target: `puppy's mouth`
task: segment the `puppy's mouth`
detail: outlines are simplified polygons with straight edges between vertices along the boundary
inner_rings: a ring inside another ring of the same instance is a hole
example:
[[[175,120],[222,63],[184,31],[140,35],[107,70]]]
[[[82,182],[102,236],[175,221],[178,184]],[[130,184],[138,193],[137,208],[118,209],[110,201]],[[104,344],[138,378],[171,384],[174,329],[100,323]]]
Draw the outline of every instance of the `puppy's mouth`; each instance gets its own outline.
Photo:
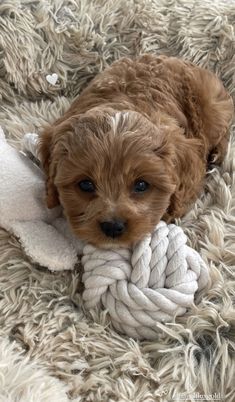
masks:
[[[120,240],[118,241],[114,241],[108,240],[110,241],[99,242],[98,244],[94,244],[98,247],[102,249],[109,250],[113,250],[123,248],[131,248],[132,246],[131,244],[122,242]]]
[[[128,248],[132,248],[135,243],[136,243],[126,236],[121,237],[117,239],[113,239],[101,236],[98,238],[94,239],[90,239],[90,243],[94,244],[96,247],[104,249],[113,249]]]
[[[76,222],[70,220],[71,227],[75,235],[80,239],[97,247],[108,249],[114,248],[127,247],[131,247],[131,235],[128,229],[123,227],[123,225],[119,222],[112,223],[108,221],[97,222],[89,225]]]
[[[72,219],[68,216],[72,228],[74,233],[78,238],[99,248],[107,249],[116,248],[131,248],[142,239],[145,235],[151,231],[153,225],[146,218],[143,225],[143,219],[134,219],[134,224],[132,219],[128,218],[109,218],[111,217],[82,221],[79,219]]]

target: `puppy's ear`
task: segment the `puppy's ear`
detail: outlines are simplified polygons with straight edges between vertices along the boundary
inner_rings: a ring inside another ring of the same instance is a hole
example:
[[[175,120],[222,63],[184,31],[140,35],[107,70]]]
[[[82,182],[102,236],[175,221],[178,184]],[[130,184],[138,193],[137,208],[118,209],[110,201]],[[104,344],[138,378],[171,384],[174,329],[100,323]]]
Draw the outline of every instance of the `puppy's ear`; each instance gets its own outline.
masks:
[[[60,204],[59,199],[57,188],[54,184],[54,179],[56,174],[57,158],[55,158],[54,136],[56,135],[55,130],[56,132],[55,126],[50,127],[46,128],[40,137],[39,144],[39,153],[42,166],[46,175],[46,203],[48,208],[54,208]]]
[[[181,127],[173,126],[165,127],[165,135],[163,135],[162,142],[157,151],[159,155],[164,161],[164,167],[167,175],[174,184],[174,190],[171,195],[169,205],[163,219],[169,222],[185,214],[189,206],[196,198],[202,186],[202,178],[205,174],[205,147],[200,139],[194,138],[187,138],[184,133],[184,131]]]
[[[173,123],[171,124],[159,124],[159,133],[156,137],[154,143],[155,148],[154,151],[156,155],[167,162],[167,167],[174,169],[176,154],[177,139],[183,135],[184,130],[176,124],[175,125],[175,120],[171,119]]]

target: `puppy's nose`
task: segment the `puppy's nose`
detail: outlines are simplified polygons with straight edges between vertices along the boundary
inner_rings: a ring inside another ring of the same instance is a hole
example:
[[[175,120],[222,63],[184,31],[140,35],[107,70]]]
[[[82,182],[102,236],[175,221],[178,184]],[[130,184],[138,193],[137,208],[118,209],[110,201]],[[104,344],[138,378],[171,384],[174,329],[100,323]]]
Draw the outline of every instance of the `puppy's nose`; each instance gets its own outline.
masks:
[[[119,236],[124,232],[126,228],[126,224],[124,221],[120,220],[115,220],[111,221],[105,221],[100,223],[100,225],[101,229],[106,236],[109,237],[115,238]]]

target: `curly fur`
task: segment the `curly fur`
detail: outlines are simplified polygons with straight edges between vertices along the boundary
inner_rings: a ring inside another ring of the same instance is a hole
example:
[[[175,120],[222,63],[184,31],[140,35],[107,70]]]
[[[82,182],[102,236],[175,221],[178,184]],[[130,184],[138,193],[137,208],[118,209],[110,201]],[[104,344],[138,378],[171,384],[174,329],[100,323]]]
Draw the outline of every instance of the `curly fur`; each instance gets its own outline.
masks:
[[[228,137],[228,129],[233,113],[233,103],[219,79],[211,72],[174,57],[144,55],[135,59],[124,58],[114,63],[92,81],[64,115],[42,134],[40,149],[43,165],[47,174],[47,203],[50,208],[61,203],[75,233],[84,240],[97,244],[116,244],[129,245],[134,243],[147,233],[151,232],[160,219],[171,221],[185,214],[202,189],[208,162],[212,161],[219,163],[223,160],[227,147]],[[100,223],[115,219],[125,221],[127,229],[116,240],[107,238],[100,228]],[[81,192],[77,184],[82,179],[88,179],[95,183],[96,190],[94,194]],[[150,184],[148,190],[140,194],[133,191],[134,182],[140,178]]]

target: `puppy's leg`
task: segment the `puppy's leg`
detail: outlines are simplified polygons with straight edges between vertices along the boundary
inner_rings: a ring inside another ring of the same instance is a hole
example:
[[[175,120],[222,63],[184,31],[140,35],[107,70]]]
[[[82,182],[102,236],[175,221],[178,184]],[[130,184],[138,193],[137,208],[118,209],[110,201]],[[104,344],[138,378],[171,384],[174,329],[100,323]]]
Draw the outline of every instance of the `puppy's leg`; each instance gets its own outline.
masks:
[[[218,165],[222,164],[223,161],[227,152],[229,137],[229,132],[227,132],[226,136],[222,137],[222,138],[218,144],[213,148],[212,149],[208,157],[208,165],[214,164]]]

